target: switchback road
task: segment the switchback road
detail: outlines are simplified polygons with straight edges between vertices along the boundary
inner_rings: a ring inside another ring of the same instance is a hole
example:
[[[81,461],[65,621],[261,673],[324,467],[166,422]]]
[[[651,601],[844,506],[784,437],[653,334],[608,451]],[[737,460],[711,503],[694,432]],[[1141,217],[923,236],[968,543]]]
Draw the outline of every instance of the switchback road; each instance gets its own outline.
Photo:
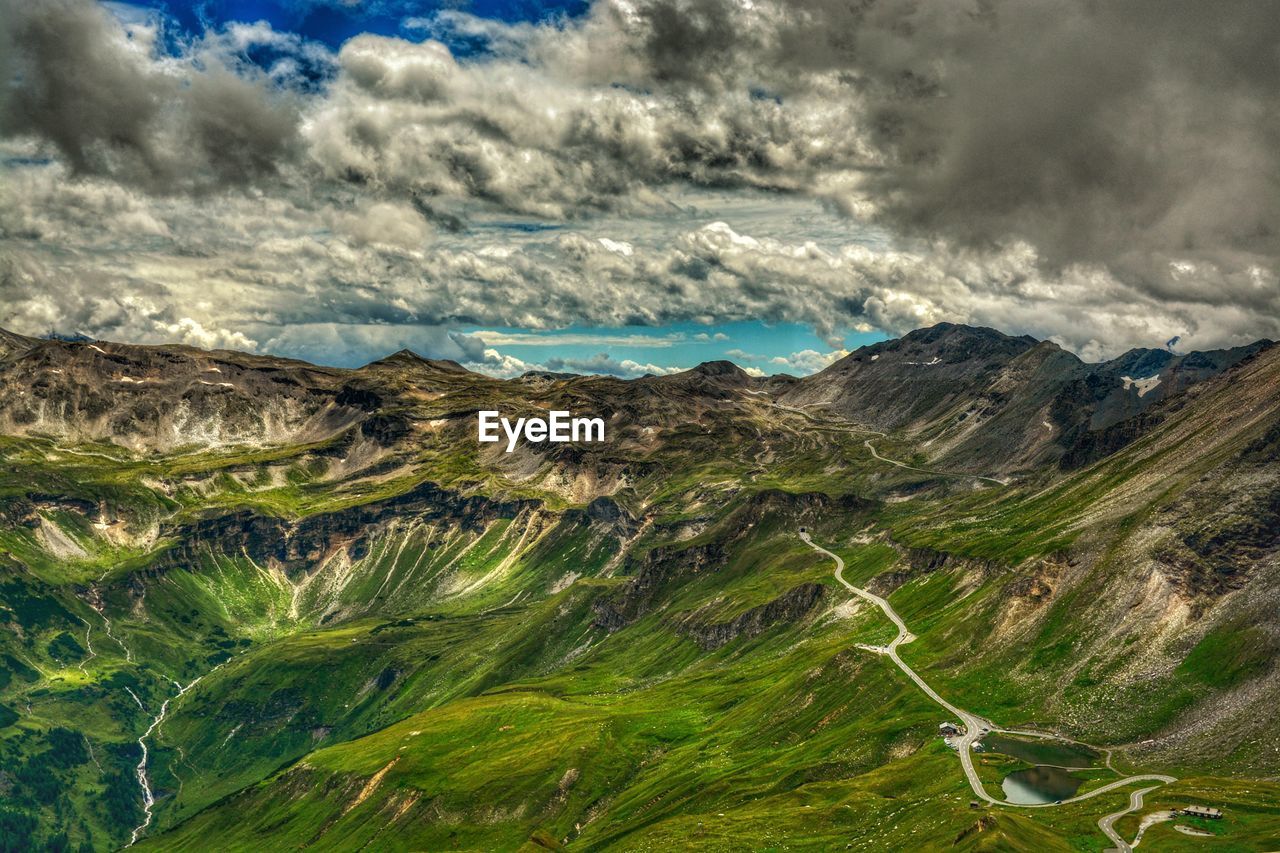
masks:
[[[915,639],[900,616],[885,599],[850,583],[842,576],[845,565],[842,558],[814,543],[807,532],[801,531],[799,537],[816,551],[832,559],[836,565],[834,576],[839,583],[859,597],[877,606],[897,627],[898,634],[889,645],[883,648],[883,653],[929,697],[964,723],[965,733],[957,742],[957,748],[964,773],[974,793],[978,798],[994,805],[1019,808],[1045,808],[1079,802],[1137,782],[1151,781],[1166,784],[1177,781],[1175,777],[1159,774],[1145,774],[1125,777],[1071,798],[1053,803],[1021,804],[996,799],[987,792],[973,764],[972,753],[973,744],[992,731],[1015,735],[1015,730],[1000,729],[988,720],[954,705],[942,697],[909,666],[902,660],[897,651],[900,646]],[[1101,829],[1124,850],[1130,849],[1111,828],[1116,819],[1141,806],[1141,795],[1155,789],[1158,785],[1137,792],[1131,796],[1131,809],[1105,817],[1098,822]]]
[[[1100,829],[1116,846],[1121,853],[1131,853],[1133,847],[1119,835],[1114,828],[1115,822],[1122,817],[1141,808],[1143,804],[1143,796],[1160,786],[1152,786],[1137,790],[1131,793],[1128,807],[1120,811],[1105,816],[1099,819],[1098,824]]]

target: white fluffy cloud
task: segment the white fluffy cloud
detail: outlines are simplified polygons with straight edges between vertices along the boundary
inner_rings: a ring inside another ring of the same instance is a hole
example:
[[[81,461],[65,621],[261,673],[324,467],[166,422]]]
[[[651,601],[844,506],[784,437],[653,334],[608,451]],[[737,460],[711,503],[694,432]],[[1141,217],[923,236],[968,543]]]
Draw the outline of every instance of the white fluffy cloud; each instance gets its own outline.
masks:
[[[447,330],[463,325],[542,329],[744,320],[803,323],[830,337],[847,328],[876,328],[895,333],[947,319],[1048,336],[1083,354],[1106,355],[1182,333],[1185,347],[1218,346],[1279,333],[1280,295],[1273,276],[1259,269],[1245,282],[1204,267],[1195,271],[1197,278],[1250,289],[1253,300],[1269,300],[1267,311],[1251,312],[1236,304],[1207,304],[1192,288],[1155,297],[1093,265],[1045,274],[1032,247],[1022,244],[998,251],[954,250],[934,243],[911,252],[842,241],[837,219],[822,225],[822,242],[747,235],[720,221],[699,223],[697,215],[637,221],[630,255],[615,252],[590,233],[593,226],[530,232],[485,229],[460,237],[433,233],[413,206],[338,196],[299,198],[236,194],[199,207],[173,197],[151,197],[102,178],[68,182],[59,165],[23,170],[1,190],[0,227],[10,238],[3,262],[4,295],[0,323],[33,334],[53,329],[135,340],[167,340],[185,319],[219,336],[218,341],[344,364],[409,345],[434,356],[467,359]],[[472,353],[530,339],[481,332]],[[595,336],[601,346],[634,344],[625,336]],[[779,214],[803,210],[802,201],[774,205]],[[786,367],[806,371],[813,358]]]
[[[631,359],[617,359],[607,353],[601,353],[585,358],[571,358],[553,357],[541,362],[527,362],[509,354],[504,354],[493,348],[485,349],[482,360],[463,362],[470,368],[502,378],[511,378],[530,372],[574,373],[578,374],[615,376],[623,378],[634,378],[645,375],[667,375],[679,372],[686,368],[637,362]]]
[[[848,350],[841,349],[823,353],[810,349],[791,353],[788,357],[775,357],[769,360],[771,365],[781,368],[786,372],[802,375],[806,375],[820,371],[831,364],[849,354]]]
[[[658,375],[667,375],[683,371],[683,367],[638,362],[631,359],[616,359],[611,355],[603,352],[587,358],[563,358],[555,357],[547,360],[544,368],[549,370],[591,374],[610,375],[630,378],[647,374]]]
[[[584,20],[556,27],[483,25],[495,53],[486,62],[457,62],[443,43],[364,35],[348,40],[336,57],[341,71],[328,97],[313,108],[304,127],[312,161],[332,180],[357,180],[386,190],[446,200],[483,200],[514,212],[562,219],[600,210],[655,210],[667,205],[660,188],[670,182],[789,190],[826,198],[853,185],[853,170],[875,160],[857,132],[856,100],[830,100],[830,82],[814,79],[807,88],[791,91],[785,104],[746,85],[703,92],[655,85],[653,73],[640,54],[643,29],[620,4],[600,2]],[[473,27],[481,22],[457,14],[438,17],[439,28]],[[625,254],[627,241],[607,241],[607,247]],[[848,209],[858,203],[852,194],[840,202]],[[759,28],[764,22],[753,17],[743,22]]]
[[[582,19],[512,26],[447,12],[415,22],[413,40],[361,34],[334,53],[262,24],[233,25],[163,54],[154,16],[122,21],[86,0],[25,4],[0,0],[11,31],[0,58],[15,68],[0,141],[0,323],[31,334],[52,329],[142,341],[178,339],[350,363],[405,345],[507,374],[529,369],[488,332],[471,339],[449,330],[482,326],[532,329],[755,320],[807,323],[833,348],[796,353],[773,366],[804,373],[832,358],[844,328],[898,332],[945,319],[1054,338],[1085,356],[1101,357],[1182,334],[1184,347],[1206,348],[1280,334],[1280,290],[1273,253],[1252,222],[1267,221],[1276,197],[1274,157],[1240,116],[1256,88],[1255,67],[1238,69],[1235,87],[1209,105],[1200,86],[1171,66],[1161,85],[1114,13],[1071,3],[1000,7],[992,30],[941,4],[887,2],[867,13],[836,3],[597,0]],[[1052,79],[1030,89],[1016,63],[1073,20],[1084,34],[1106,22],[1117,24],[1113,54],[1094,58],[1137,75],[1105,100],[1115,108],[1146,103],[1157,126],[1182,127],[1168,109],[1171,91],[1219,116],[1219,126],[1188,130],[1185,139],[1204,143],[1231,130],[1222,146],[1180,144],[1145,153],[1098,130],[1104,115],[1088,114],[1090,133],[1037,150],[1008,112],[1021,103],[1032,129],[1058,128]],[[1140,168],[1153,187],[1133,187],[1133,205],[1106,188],[1071,186],[1072,165]],[[1218,53],[1253,56],[1231,31],[1212,46],[1187,42],[1220,78],[1228,73]],[[570,368],[629,375],[665,367],[608,360]],[[444,44],[459,33],[487,46],[487,52],[460,60]],[[1207,182],[1222,171],[1241,204],[1224,205]],[[268,70],[245,61],[246,52],[265,45],[280,57]],[[1013,155],[1006,169],[989,161],[1002,132]],[[1029,41],[1013,53],[996,49],[1020,27]],[[1061,180],[1056,207],[1035,176]],[[1151,241],[1118,224],[1151,221]],[[1021,201],[996,192],[1007,183],[1025,188]],[[1165,21],[1170,46],[1187,41]],[[1207,165],[1198,151],[1225,153]]]

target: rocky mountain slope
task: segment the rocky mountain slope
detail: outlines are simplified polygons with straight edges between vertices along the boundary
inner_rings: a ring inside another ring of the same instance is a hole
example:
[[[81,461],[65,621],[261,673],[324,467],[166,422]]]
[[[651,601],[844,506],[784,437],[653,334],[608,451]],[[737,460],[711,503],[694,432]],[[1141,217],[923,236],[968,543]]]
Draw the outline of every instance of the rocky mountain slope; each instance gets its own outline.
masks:
[[[1173,397],[1272,346],[1269,340],[1227,350],[1176,355],[1168,350],[1134,349],[1111,361],[1089,365],[1050,342],[1009,336],[991,329],[942,324],[859,349],[819,373],[791,385],[779,397],[788,405],[821,406],[847,419],[880,430],[899,430],[915,438],[928,458],[968,469],[1013,471],[1057,461],[1069,468],[1099,457],[1098,442],[1107,442],[1108,452],[1120,448],[1113,436],[1135,436],[1149,420],[1141,416],[1160,401]]]
[[[875,849],[1089,849],[1104,842],[1093,823],[1128,800],[1125,790],[1059,809],[974,811],[956,758],[936,736],[940,710],[872,649],[893,635],[879,610],[855,603],[796,533],[801,526],[847,561],[846,577],[887,597],[919,637],[901,654],[957,703],[1010,725],[1035,726],[1113,749],[1117,768],[1175,773],[1181,780],[1151,798],[1210,800],[1227,808],[1222,843],[1259,850],[1280,839],[1274,729],[1280,722],[1280,627],[1272,603],[1280,589],[1280,349],[1267,344],[1211,353],[1134,352],[1089,366],[1050,343],[945,324],[860,350],[813,377],[755,379],[727,362],[642,380],[538,374],[503,382],[403,352],[353,371],[235,353],[0,336],[0,841],[15,847],[114,849],[136,837],[154,849],[294,849],[458,849],[800,846]],[[519,416],[561,409],[605,418],[606,442],[523,445],[513,452],[475,442],[476,410]],[[1157,827],[1150,836],[1166,850],[1199,842]],[[990,790],[999,794],[999,760],[979,764]]]

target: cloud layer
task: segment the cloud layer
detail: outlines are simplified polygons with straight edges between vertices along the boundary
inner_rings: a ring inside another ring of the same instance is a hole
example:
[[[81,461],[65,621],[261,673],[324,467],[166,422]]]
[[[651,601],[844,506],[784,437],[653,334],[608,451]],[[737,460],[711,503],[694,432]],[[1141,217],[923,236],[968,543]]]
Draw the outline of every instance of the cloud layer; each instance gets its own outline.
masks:
[[[1272,104],[1280,76],[1280,21],[1262,0],[1204,3],[892,0],[864,3],[707,0],[597,1],[582,18],[511,25],[448,12],[406,24],[406,39],[361,34],[332,51],[257,22],[179,39],[153,14],[72,0],[30,4],[1,0],[0,70],[11,82],[0,110],[6,176],[0,191],[0,323],[29,332],[81,330],[105,336],[254,348],[343,363],[407,345],[509,374],[516,366],[495,347],[450,331],[474,325],[538,329],[754,319],[808,323],[839,351],[841,330],[875,327],[893,333],[940,320],[976,322],[1049,337],[1095,358],[1182,334],[1184,346],[1208,347],[1279,334],[1280,116]],[[605,352],[599,369],[617,373],[665,367],[615,361]],[[827,352],[791,355],[795,371],[820,367]],[[446,46],[464,41],[484,49],[461,59]]]

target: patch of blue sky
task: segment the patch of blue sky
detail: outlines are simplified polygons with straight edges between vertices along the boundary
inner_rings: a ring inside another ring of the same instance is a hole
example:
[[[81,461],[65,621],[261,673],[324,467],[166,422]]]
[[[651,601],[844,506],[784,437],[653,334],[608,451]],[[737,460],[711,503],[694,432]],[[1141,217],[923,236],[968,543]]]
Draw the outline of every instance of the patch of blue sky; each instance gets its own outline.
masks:
[[[766,323],[754,320],[706,324],[685,322],[653,327],[588,328],[580,327],[544,331],[505,327],[470,327],[459,331],[479,336],[492,348],[530,363],[545,363],[548,359],[586,360],[603,353],[616,362],[627,360],[664,367],[691,367],[706,361],[730,360],[745,368],[756,368],[768,374],[798,371],[790,361],[796,353],[810,351],[826,354],[833,348],[809,327],[798,323]],[[840,335],[849,350],[886,339],[884,333],[844,331]]]
[[[674,236],[723,220],[738,234],[799,245],[811,243],[831,252],[853,244],[879,252],[901,247],[901,242],[881,227],[842,216],[810,198],[756,190],[723,191],[675,186],[664,188],[665,203],[660,210],[630,211],[623,215],[607,213],[565,224],[535,217],[521,218],[490,213],[474,203],[458,210],[468,224],[464,237],[469,243],[478,233],[503,234],[514,243],[524,239],[536,240],[542,232],[559,230],[574,231],[595,238],[604,238],[637,246],[669,247]]]
[[[521,233],[537,233],[564,229],[566,225],[539,220],[479,220],[474,223],[474,229],[478,231],[488,230],[503,231],[511,231]]]
[[[52,158],[43,156],[35,156],[17,155],[0,159],[0,166],[8,168],[28,167],[41,168],[53,165],[55,161]]]
[[[537,22],[552,18],[579,16],[587,10],[589,0],[436,0],[430,3],[411,0],[371,0],[367,2],[350,2],[346,0],[198,0],[192,3],[173,0],[145,0],[134,4],[113,3],[116,8],[131,6],[154,10],[164,15],[170,25],[189,36],[198,36],[210,29],[220,29],[233,22],[248,23],[264,21],[277,31],[292,33],[336,50],[345,41],[362,33],[409,38],[421,37],[422,31],[413,24],[443,11],[461,11],[478,17],[507,22]],[[460,55],[484,51],[483,40],[463,38],[457,46]]]

